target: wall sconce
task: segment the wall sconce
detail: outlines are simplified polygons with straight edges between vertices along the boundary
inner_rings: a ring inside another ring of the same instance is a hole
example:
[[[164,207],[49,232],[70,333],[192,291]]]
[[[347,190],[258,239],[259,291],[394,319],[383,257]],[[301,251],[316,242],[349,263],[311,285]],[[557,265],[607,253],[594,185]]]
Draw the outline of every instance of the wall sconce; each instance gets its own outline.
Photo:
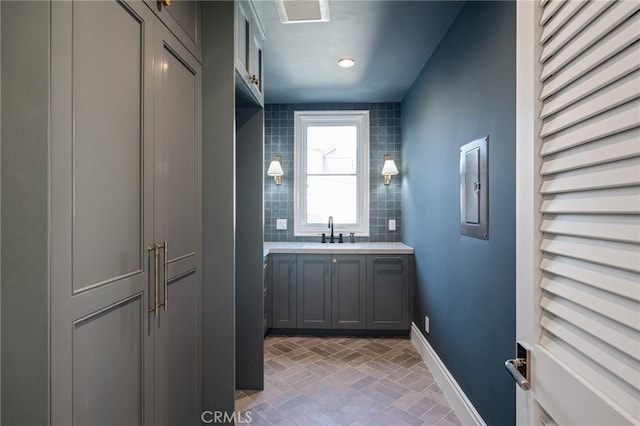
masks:
[[[399,172],[394,161],[389,155],[384,155],[384,163],[381,175],[382,174],[384,178],[384,184],[389,185],[391,181],[391,175],[397,175]]]
[[[274,160],[270,164],[267,173],[268,176],[273,176],[276,185],[281,185],[282,181],[282,177],[284,174],[281,164],[281,156],[276,156]]]

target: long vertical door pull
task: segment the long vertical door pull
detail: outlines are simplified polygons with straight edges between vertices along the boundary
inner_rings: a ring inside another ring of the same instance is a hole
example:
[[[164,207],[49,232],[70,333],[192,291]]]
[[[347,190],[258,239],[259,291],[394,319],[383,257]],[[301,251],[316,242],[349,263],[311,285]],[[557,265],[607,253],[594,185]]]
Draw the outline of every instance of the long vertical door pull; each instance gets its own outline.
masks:
[[[168,310],[168,242],[164,241],[163,245],[158,247],[164,249],[164,303],[160,306],[164,306],[164,311]]]
[[[157,318],[159,305],[158,302],[159,278],[158,274],[159,272],[158,268],[159,264],[159,256],[158,251],[159,247],[157,243],[152,246],[148,247],[148,252],[154,251],[154,285],[155,289],[154,294],[154,309],[148,309],[148,312],[154,312],[154,316]]]

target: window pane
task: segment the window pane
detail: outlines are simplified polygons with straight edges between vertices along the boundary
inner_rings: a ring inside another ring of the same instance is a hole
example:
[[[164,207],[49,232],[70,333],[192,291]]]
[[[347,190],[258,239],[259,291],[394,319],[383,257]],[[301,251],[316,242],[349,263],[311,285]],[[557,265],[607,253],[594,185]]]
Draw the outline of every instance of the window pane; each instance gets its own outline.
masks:
[[[336,175],[332,176],[307,176],[307,189],[306,210],[307,223],[314,224],[327,224],[329,216],[333,216],[335,224],[355,224],[357,213],[357,185],[355,176],[343,176]]]
[[[357,170],[357,126],[308,126],[306,130],[307,132],[307,150],[306,154],[308,174],[355,174]]]

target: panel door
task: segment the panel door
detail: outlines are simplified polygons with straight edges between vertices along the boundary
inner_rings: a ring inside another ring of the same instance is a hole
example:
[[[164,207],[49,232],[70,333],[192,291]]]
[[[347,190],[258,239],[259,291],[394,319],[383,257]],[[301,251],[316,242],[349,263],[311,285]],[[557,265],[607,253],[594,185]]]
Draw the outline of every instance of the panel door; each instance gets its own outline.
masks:
[[[155,207],[154,211],[155,241],[165,246],[160,250],[162,257],[161,275],[163,279],[158,289],[158,297],[161,310],[154,324],[156,336],[155,344],[155,424],[194,424],[198,422],[198,404],[201,384],[198,378],[201,373],[199,352],[201,328],[201,273],[200,269],[201,225],[201,169],[200,165],[201,151],[201,83],[200,64],[164,26],[159,25],[156,32],[155,129]]]
[[[272,257],[272,280],[271,285],[272,295],[272,315],[271,326],[274,328],[296,328],[297,324],[297,307],[296,298],[297,294],[296,273],[296,255],[284,254],[274,254]]]
[[[297,310],[297,324],[298,328],[317,328],[326,329],[331,328],[331,280],[330,267],[331,257],[328,255],[298,255],[297,276],[298,288],[297,301],[298,305]]]
[[[152,302],[150,289],[153,279],[153,258],[146,248],[153,244],[153,42],[154,16],[143,3],[73,1],[51,3],[51,179],[50,183],[51,233],[51,422],[55,425],[73,425],[154,424],[147,389],[151,387],[152,345],[153,332],[148,311]]]
[[[581,425],[640,425],[640,140],[640,18],[638,2],[566,2],[543,1],[539,2],[518,2],[517,117],[517,188],[516,339],[531,353],[526,367],[528,386],[515,386],[518,424]],[[519,363],[511,359],[506,366]]]
[[[332,293],[332,328],[351,329],[361,329],[366,328],[366,256],[362,255],[336,255],[332,257]]]
[[[367,329],[390,329],[405,330],[409,328],[409,278],[408,257],[404,255],[397,256],[375,255],[368,255],[367,260]]]

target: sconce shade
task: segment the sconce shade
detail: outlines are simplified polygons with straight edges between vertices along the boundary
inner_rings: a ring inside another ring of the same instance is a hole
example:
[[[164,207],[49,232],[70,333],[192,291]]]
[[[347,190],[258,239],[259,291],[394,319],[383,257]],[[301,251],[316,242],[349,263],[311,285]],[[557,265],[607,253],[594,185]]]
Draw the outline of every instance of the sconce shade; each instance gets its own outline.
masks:
[[[268,176],[272,176],[276,185],[282,185],[282,177],[284,174],[281,164],[281,156],[276,156],[274,160],[270,164],[267,173]]]
[[[381,175],[386,176],[397,175],[399,172],[393,159],[385,159],[385,160],[382,171]]]
[[[271,161],[271,162],[267,172],[267,175],[272,176],[280,176],[284,175],[284,174],[280,161],[276,160]]]
[[[384,178],[384,185],[390,185],[391,180],[391,176],[399,174],[399,172],[395,163],[389,155],[384,155],[384,163],[383,168],[381,173]]]

